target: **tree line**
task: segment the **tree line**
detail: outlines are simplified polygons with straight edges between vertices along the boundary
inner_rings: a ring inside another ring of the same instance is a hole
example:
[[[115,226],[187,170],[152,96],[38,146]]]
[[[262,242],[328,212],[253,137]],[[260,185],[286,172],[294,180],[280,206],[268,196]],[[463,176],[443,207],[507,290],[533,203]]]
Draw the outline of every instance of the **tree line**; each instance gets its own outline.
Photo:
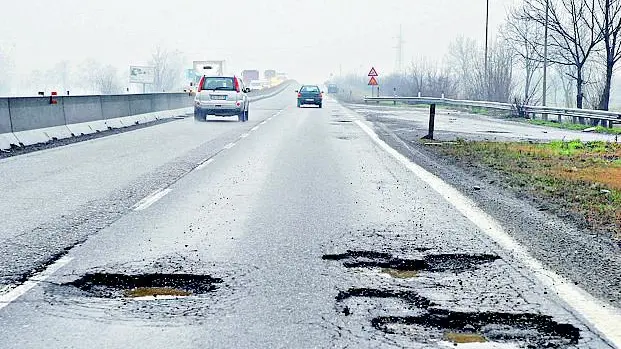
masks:
[[[543,68],[547,56],[547,88],[546,95],[551,104],[581,108],[609,110],[614,73],[621,56],[621,0],[524,0],[508,11],[506,18],[488,49],[488,65],[485,69],[485,48],[476,40],[459,36],[451,42],[443,60],[435,61],[422,57],[413,60],[404,71],[382,77],[380,82],[383,95],[417,96],[442,97],[515,103],[524,104],[541,104],[543,97]],[[341,83],[361,86],[366,83],[365,79],[351,75],[339,78]],[[547,55],[545,55],[545,34],[546,20],[548,29],[547,38]]]

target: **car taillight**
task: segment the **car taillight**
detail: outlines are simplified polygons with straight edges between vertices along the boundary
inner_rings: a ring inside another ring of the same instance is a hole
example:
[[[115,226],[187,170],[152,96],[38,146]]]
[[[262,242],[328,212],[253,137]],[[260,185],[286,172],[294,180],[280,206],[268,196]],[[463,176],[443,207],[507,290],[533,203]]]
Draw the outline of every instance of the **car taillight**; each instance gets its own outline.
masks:
[[[197,87],[197,92],[201,92],[202,88],[203,90],[203,85],[205,77],[203,75],[200,80]]]
[[[298,98],[301,98],[302,96],[302,94],[300,93],[298,93]]]
[[[234,87],[236,91],[237,92],[239,93],[240,92],[240,88],[239,81],[237,78],[238,77],[234,77]]]

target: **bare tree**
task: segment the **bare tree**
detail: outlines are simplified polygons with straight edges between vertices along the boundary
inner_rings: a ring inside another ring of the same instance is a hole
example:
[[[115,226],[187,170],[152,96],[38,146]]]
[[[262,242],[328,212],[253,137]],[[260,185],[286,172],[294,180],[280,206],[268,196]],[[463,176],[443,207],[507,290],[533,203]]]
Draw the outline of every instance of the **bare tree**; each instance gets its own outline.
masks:
[[[89,59],[80,65],[80,77],[79,79],[83,88],[87,93],[104,94],[116,94],[122,92],[122,86],[118,74],[118,70],[116,67],[109,65],[103,65],[95,60]]]
[[[593,4],[596,0],[524,0],[524,19],[538,23],[543,26],[545,22],[545,12],[546,2],[549,2],[549,34],[550,62],[561,65],[573,67],[571,76],[576,82],[576,107],[583,108],[584,86],[585,82],[584,69],[586,64],[602,38],[601,32],[597,29],[595,13],[590,10],[589,2]]]
[[[152,54],[150,63],[155,69],[155,77],[154,88],[156,92],[171,91],[180,84],[181,75],[183,68],[183,64],[180,51],[169,51],[161,46],[157,46]]]
[[[595,106],[599,109],[608,110],[609,108],[612,79],[614,72],[614,67],[621,58],[621,0],[597,0],[586,5],[590,5],[589,10],[595,14],[595,22],[598,29],[601,33],[604,50],[605,63],[606,69],[603,89],[599,105]]]
[[[523,91],[522,103],[529,105],[534,104],[538,99],[535,95],[537,91],[541,77],[536,74],[543,65],[540,52],[538,51],[539,43],[543,42],[544,37],[544,33],[539,23],[530,20],[524,15],[525,8],[522,6],[511,9],[507,18],[507,23],[502,32],[502,36],[511,49],[520,65],[523,70],[523,79],[522,83]]]

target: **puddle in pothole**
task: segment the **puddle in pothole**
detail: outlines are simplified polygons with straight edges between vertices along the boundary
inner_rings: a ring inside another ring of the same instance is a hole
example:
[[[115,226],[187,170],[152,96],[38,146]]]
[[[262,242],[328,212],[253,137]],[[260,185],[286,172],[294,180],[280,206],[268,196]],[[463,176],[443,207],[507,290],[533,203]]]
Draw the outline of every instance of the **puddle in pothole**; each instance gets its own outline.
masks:
[[[570,324],[556,322],[551,316],[529,313],[513,313],[488,311],[480,312],[454,311],[440,308],[434,302],[412,290],[404,289],[400,290],[361,288],[352,288],[346,291],[342,291],[335,297],[338,304],[346,305],[346,315],[368,315],[368,302],[357,302],[357,298],[377,299],[378,306],[388,299],[401,302],[399,307],[404,311],[417,310],[417,315],[407,316],[379,316],[371,318],[371,323],[374,328],[388,334],[405,336],[414,340],[427,343],[444,341],[455,344],[482,343],[489,343],[489,347],[505,348],[517,344],[521,347],[541,348],[560,348],[579,343],[580,335],[579,329]],[[361,311],[358,307],[365,308]]]
[[[500,257],[488,254],[432,254],[424,256],[423,259],[406,259],[395,257],[388,253],[371,251],[351,251],[341,254],[328,254],[321,257],[326,260],[342,261],[345,268],[381,268],[386,270],[401,271],[407,271],[413,274],[420,271],[439,272],[461,272],[474,269],[481,265],[493,262]]]
[[[173,297],[186,297],[192,295],[198,295],[207,293],[215,290],[217,284],[222,283],[221,279],[212,277],[208,275],[182,274],[138,274],[132,275],[116,273],[87,273],[82,277],[74,281],[61,285],[75,287],[85,292],[87,296],[101,298],[120,298],[124,297],[131,298],[154,297],[152,298]]]
[[[469,343],[468,340],[502,343],[512,343],[533,348],[560,348],[579,343],[580,335],[579,329],[569,324],[559,323],[555,321],[549,316],[539,314],[523,313],[479,312],[462,312],[443,309],[429,308],[425,314],[418,316],[406,316],[402,317],[394,316],[377,317],[371,320],[373,327],[386,333],[403,335],[414,338],[425,338],[429,341],[447,340],[453,343]]]

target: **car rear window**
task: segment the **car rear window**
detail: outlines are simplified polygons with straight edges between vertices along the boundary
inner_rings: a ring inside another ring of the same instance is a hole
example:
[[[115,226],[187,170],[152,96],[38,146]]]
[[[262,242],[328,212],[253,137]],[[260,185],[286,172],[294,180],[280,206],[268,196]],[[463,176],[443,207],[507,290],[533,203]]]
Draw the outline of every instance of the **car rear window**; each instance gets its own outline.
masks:
[[[301,88],[301,92],[317,93],[319,92],[319,88],[316,86],[304,86]]]
[[[206,77],[203,82],[203,84],[201,87],[202,90],[216,90],[231,91],[235,91],[234,81],[232,77]]]

